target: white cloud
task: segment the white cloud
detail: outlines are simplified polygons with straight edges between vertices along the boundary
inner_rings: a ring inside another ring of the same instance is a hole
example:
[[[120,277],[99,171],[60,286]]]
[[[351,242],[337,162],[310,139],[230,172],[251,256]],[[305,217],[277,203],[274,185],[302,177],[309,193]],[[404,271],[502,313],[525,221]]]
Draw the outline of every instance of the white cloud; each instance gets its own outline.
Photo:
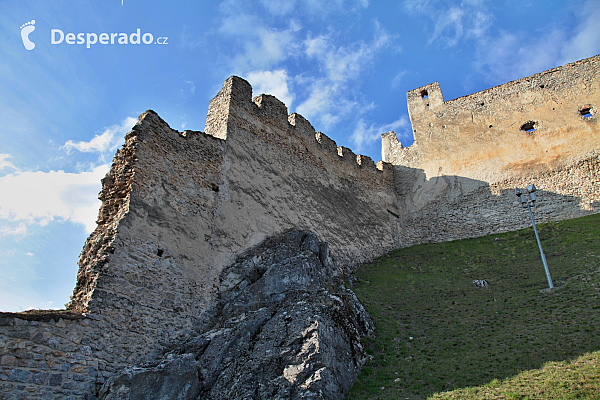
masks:
[[[323,19],[328,17],[331,13],[359,12],[369,6],[369,0],[305,0],[303,4],[306,11],[313,16],[319,17]]]
[[[12,157],[8,154],[0,154],[0,171],[7,170],[11,169],[18,172],[18,168],[16,168],[12,162],[8,161],[8,159]]]
[[[57,218],[83,224],[88,232],[92,232],[95,227],[95,222],[101,202],[97,199],[97,195],[101,188],[100,180],[104,177],[111,165],[105,164],[88,171],[80,173],[67,173],[63,171],[38,172],[21,172],[0,178],[0,218],[13,223],[18,223],[18,227],[6,228],[4,232],[0,230],[0,234],[23,235],[27,225],[36,224],[43,226]]]
[[[75,142],[71,140],[67,141],[62,148],[66,150],[69,155],[73,149],[81,152],[90,153],[97,153],[114,152],[123,142],[124,135],[131,130],[131,129],[137,122],[137,118],[127,117],[122,123],[121,125],[113,125],[107,128],[100,134],[95,136],[88,142],[81,141]]]
[[[404,71],[400,71],[393,79],[391,83],[391,88],[395,88],[399,86],[402,80],[402,78],[409,72],[406,70],[402,70]]]
[[[540,30],[501,31],[495,36],[483,34],[477,38],[477,54],[475,64],[476,71],[484,76],[487,82],[493,85],[520,78],[600,53],[600,10],[598,0],[589,0],[571,8],[575,15],[575,20],[580,22],[575,26],[553,26]]]
[[[356,151],[361,151],[364,147],[379,141],[381,140],[381,134],[391,131],[400,131],[400,130],[410,126],[409,122],[406,116],[401,116],[396,120],[388,124],[382,125],[377,125],[373,124],[369,125],[362,119],[359,120],[355,128],[351,138],[356,147]],[[400,139],[403,137],[399,135]]]
[[[345,46],[336,47],[330,35],[322,35],[307,38],[303,43],[305,54],[316,61],[325,75],[318,78],[311,78],[303,77],[299,78],[303,84],[309,86],[309,96],[298,106],[297,111],[309,119],[319,118],[327,130],[341,119],[363,113],[369,107],[352,98],[356,90],[356,83],[362,76],[365,70],[372,67],[376,55],[391,43],[392,37],[376,23],[374,39],[369,43],[358,41]]]
[[[0,226],[0,238],[8,236],[23,236],[27,233],[27,229],[26,225],[22,224],[18,224],[17,226]]]
[[[403,4],[404,9],[407,13],[425,18],[433,23],[433,32],[429,33],[428,43],[435,43],[439,42],[449,46],[456,46],[461,40],[468,39],[478,39],[484,36],[493,21],[493,15],[489,13],[486,4],[488,0],[464,0],[460,1],[432,0],[405,0]],[[431,29],[427,28],[426,31]]]
[[[296,6],[296,0],[260,0],[261,5],[272,15],[281,16],[286,15],[292,12]]]
[[[291,21],[288,29],[280,29],[268,28],[254,15],[243,14],[241,15],[237,13],[224,18],[219,31],[224,34],[229,35],[235,38],[234,46],[240,46],[241,50],[236,51],[237,55],[232,60],[234,69],[243,72],[253,69],[270,69],[273,65],[286,59],[295,51],[294,41],[295,35],[298,30],[297,22]]]
[[[195,85],[193,81],[186,81],[186,83],[188,86],[189,91],[192,95],[195,94]]]
[[[477,59],[475,66],[478,71],[484,75],[490,84],[495,84],[524,77],[542,71],[600,53],[600,10],[597,6],[597,1],[589,0],[577,10],[580,23],[571,30],[557,28],[550,30],[533,33],[529,31],[510,32],[502,31],[495,37],[486,37],[479,41]]]
[[[450,46],[456,45],[463,35],[463,24],[462,20],[465,12],[462,8],[452,8],[440,15],[435,23],[435,29],[428,42],[431,43],[437,39],[440,38],[444,39]]]
[[[187,95],[193,96],[195,93],[195,85],[193,81],[185,81],[185,83],[186,87],[180,89],[180,94],[182,98],[185,98],[189,96]]]
[[[234,13],[233,14],[223,19],[223,22],[219,30],[221,34],[222,33],[232,35],[245,35],[249,33],[252,35],[252,28],[260,24],[259,23],[258,19],[255,15]]]
[[[577,7],[578,17],[582,22],[575,28],[575,35],[571,38],[562,44],[560,65],[571,62],[584,58],[590,57],[600,53],[600,3],[596,0],[589,0],[584,3],[583,7]]]
[[[261,94],[270,94],[276,97],[280,100],[285,103],[290,111],[294,97],[294,96],[290,91],[288,85],[288,77],[286,71],[281,69],[282,70],[268,71],[254,71],[247,74],[245,78],[249,81],[253,88],[253,96]]]

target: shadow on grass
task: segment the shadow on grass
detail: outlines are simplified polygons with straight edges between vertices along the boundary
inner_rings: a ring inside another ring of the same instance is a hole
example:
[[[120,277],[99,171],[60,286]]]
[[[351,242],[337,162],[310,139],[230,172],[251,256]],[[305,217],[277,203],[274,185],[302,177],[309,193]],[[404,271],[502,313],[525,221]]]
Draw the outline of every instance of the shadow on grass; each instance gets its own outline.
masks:
[[[349,398],[420,399],[436,393],[465,387],[478,386],[517,375],[521,372],[540,368],[549,361],[570,360],[589,352],[600,349],[600,215],[541,225],[539,229],[551,273],[558,289],[551,293],[540,293],[547,283],[532,229],[479,238],[436,244],[419,245],[393,252],[359,269],[355,291],[376,321],[377,326],[376,339],[366,341],[366,351],[371,356],[354,386]],[[476,287],[472,280],[485,280],[489,286]]]

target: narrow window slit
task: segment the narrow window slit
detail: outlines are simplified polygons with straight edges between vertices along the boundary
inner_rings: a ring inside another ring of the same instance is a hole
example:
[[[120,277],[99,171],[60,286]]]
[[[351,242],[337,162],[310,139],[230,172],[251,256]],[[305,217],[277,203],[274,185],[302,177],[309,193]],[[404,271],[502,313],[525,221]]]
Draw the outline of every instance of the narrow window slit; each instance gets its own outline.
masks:
[[[537,125],[535,121],[529,121],[522,125],[520,129],[525,132],[530,133],[534,132],[536,129],[536,125]]]
[[[584,119],[589,118],[593,116],[592,111],[592,107],[590,106],[586,106],[582,108],[579,111],[581,115]]]

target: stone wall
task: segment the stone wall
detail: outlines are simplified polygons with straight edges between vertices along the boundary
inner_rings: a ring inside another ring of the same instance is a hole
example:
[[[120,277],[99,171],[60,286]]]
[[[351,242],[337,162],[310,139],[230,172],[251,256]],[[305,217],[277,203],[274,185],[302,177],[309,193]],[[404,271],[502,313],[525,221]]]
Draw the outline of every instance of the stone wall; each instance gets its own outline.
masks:
[[[266,238],[290,229],[301,229],[314,232],[329,244],[339,264],[348,269],[397,247],[397,201],[393,188],[393,173],[390,165],[381,162],[376,165],[369,157],[354,154],[350,149],[338,146],[323,133],[316,132],[310,123],[298,114],[288,115],[286,106],[273,96],[261,95],[252,100],[252,87],[245,81],[235,76],[226,81],[222,90],[210,104],[206,132],[221,137],[226,131],[226,145],[223,180],[220,193],[224,199],[216,216],[217,231],[210,239],[214,246],[223,251],[214,258],[217,269],[232,262],[234,255],[261,242]],[[228,115],[228,119],[216,119],[211,116],[213,110],[219,110],[218,115]]]
[[[68,311],[39,315],[1,313],[0,318],[0,399],[43,398],[94,398],[105,379],[124,367],[154,360],[204,329],[214,315],[211,310],[218,297],[220,273],[241,254],[270,238],[295,228],[314,233],[328,244],[339,273],[351,271],[360,264],[396,248],[424,242],[438,242],[517,229],[529,225],[526,213],[517,203],[513,188],[535,183],[539,190],[536,219],[543,221],[575,217],[600,210],[600,137],[598,126],[600,55],[445,103],[437,83],[407,93],[416,144],[404,149],[393,132],[382,135],[384,162],[374,163],[371,159],[339,146],[298,114],[288,115],[285,105],[272,96],[262,95],[252,99],[252,88],[245,80],[231,76],[209,106],[205,133],[173,130],[152,110],[143,114],[116,155],[110,171],[104,179],[97,227],[87,241],[80,257],[78,279]]]
[[[83,398],[87,395],[96,391],[96,385],[116,371],[112,363],[114,356],[98,351],[94,357],[92,351],[102,346],[96,340],[100,338],[101,332],[93,319],[76,314],[61,312],[42,312],[41,315],[0,313],[0,399],[6,400],[30,398],[34,399]]]
[[[407,97],[415,141],[412,146],[404,148],[392,131],[382,135],[382,151],[384,160],[394,165],[395,185],[399,198],[401,231],[399,235],[402,246],[426,242],[439,242],[518,229],[531,225],[525,211],[520,208],[513,189],[534,183],[538,189],[538,205],[534,213],[537,220],[546,221],[572,218],[600,211],[600,135],[598,110],[600,106],[600,55],[466,96],[445,103],[438,82],[408,92]]]
[[[2,360],[0,375],[13,393],[31,393],[32,399],[44,392],[48,398],[64,396],[67,390],[74,397],[97,392],[105,373],[154,359],[201,329],[210,318],[209,307],[216,303],[220,272],[242,253],[271,237],[292,229],[312,231],[329,243],[331,253],[340,269],[348,271],[366,261],[397,247],[397,202],[393,186],[393,172],[390,165],[379,163],[337,145],[298,114],[288,115],[285,105],[272,96],[264,95],[252,99],[252,88],[246,81],[233,76],[224,83],[223,90],[211,101],[207,118],[206,133],[174,130],[153,111],[146,111],[127,135],[125,144],[116,154],[110,171],[104,179],[97,229],[88,238],[80,257],[77,285],[67,309],[86,318],[81,321],[27,322],[28,336],[14,336],[13,331],[21,329],[20,314],[9,316],[2,330],[4,346],[24,345],[28,352],[44,351],[35,340],[40,333],[65,343],[64,357],[92,364],[94,369],[67,367],[62,378],[47,376],[44,364],[27,363],[27,368],[12,372],[23,363],[11,350]],[[63,339],[58,323],[77,333]],[[93,338],[87,348],[79,345]],[[104,370],[94,366],[108,363]]]
[[[495,182],[539,171],[548,171],[574,162],[590,151],[600,148],[600,131],[597,112],[600,108],[600,55],[445,102],[438,82],[407,92],[407,100],[415,141],[410,147],[404,148],[391,137],[385,136],[383,146],[383,161],[424,170],[428,179],[445,175],[455,175],[490,182]],[[584,117],[588,109],[593,117]]]

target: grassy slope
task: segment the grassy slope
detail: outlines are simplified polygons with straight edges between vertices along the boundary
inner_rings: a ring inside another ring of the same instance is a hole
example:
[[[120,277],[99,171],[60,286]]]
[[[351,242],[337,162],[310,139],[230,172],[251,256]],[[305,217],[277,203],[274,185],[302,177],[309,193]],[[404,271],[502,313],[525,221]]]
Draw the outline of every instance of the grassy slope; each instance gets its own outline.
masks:
[[[351,392],[349,399],[404,399],[445,398],[502,399],[600,398],[600,332],[600,214],[587,217],[542,225],[538,227],[556,289],[553,293],[539,293],[548,286],[532,229],[446,243],[420,245],[395,251],[359,269],[355,291],[376,321],[377,331],[375,340],[367,339],[366,350],[372,357],[365,366]],[[471,282],[475,279],[485,279],[490,285],[480,289]],[[439,393],[459,388],[469,388],[450,393]]]

